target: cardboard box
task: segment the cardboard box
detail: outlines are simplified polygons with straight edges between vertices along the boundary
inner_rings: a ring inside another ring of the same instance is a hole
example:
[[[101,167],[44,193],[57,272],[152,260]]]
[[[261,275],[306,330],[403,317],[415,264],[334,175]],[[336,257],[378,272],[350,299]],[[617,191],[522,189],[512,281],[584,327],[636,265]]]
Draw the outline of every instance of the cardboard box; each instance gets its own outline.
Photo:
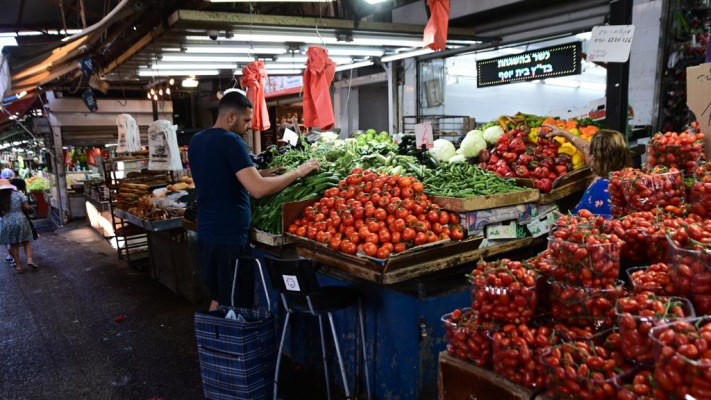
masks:
[[[539,204],[531,205],[528,216],[527,215],[528,219],[519,221],[525,223],[532,222],[535,220],[542,218],[555,211],[559,211],[557,204],[553,203],[548,204]]]
[[[551,229],[554,224],[559,218],[555,213],[552,212],[542,216],[534,219],[526,225],[527,229],[534,238],[542,236],[550,232]]]
[[[461,222],[464,227],[468,230],[469,235],[480,235],[484,233],[484,228],[488,225],[512,220],[517,221],[526,221],[530,219],[531,204],[522,204],[520,205],[510,206],[484,210],[474,211],[460,214]]]
[[[485,227],[485,237],[490,240],[513,239],[519,239],[528,236],[528,232],[525,226],[519,224],[515,221],[507,221],[509,222],[491,224]]]

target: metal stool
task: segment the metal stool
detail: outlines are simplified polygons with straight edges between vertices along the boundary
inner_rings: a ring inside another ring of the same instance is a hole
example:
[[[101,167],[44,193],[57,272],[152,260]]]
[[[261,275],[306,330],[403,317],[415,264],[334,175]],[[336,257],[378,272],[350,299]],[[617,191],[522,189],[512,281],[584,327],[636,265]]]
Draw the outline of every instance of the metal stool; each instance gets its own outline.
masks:
[[[277,398],[280,362],[286,334],[291,315],[296,312],[312,315],[318,317],[328,400],[331,399],[330,385],[328,375],[328,366],[322,317],[326,313],[329,321],[345,390],[346,398],[351,398],[340,348],[333,318],[332,312],[342,310],[357,304],[364,364],[367,398],[370,399],[371,393],[367,367],[367,360],[362,302],[359,295],[358,291],[350,287],[340,286],[328,286],[320,287],[317,280],[315,269],[310,259],[279,259],[266,257],[265,261],[273,287],[279,292],[287,312],[278,352],[274,384],[274,400]]]

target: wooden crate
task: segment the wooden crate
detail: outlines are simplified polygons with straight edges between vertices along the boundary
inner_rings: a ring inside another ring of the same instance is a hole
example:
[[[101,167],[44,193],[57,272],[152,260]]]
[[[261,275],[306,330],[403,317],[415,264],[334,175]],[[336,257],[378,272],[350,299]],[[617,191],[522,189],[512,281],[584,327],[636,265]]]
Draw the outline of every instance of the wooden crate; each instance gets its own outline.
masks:
[[[548,193],[541,193],[537,202],[539,204],[550,204],[557,201],[582,192],[588,187],[594,178],[594,176],[590,168],[586,166],[577,170],[568,173],[556,179],[553,183],[553,189]],[[535,187],[532,180],[518,178],[517,184],[531,188]]]
[[[513,383],[492,372],[451,356],[445,352],[441,352],[439,356],[439,372],[438,376],[439,400],[469,400],[473,399],[480,400],[492,399],[497,400],[529,400],[534,399],[538,391],[529,389]]]
[[[536,203],[539,199],[539,191],[536,189],[529,189],[524,191],[464,198],[459,198],[439,196],[430,196],[432,200],[446,210],[457,212],[463,212],[474,211],[497,208],[528,203]]]
[[[479,249],[483,236],[469,237],[462,241],[451,241],[436,247],[426,248],[389,257],[384,263],[377,263],[372,259],[336,251],[314,241],[298,237],[293,237],[293,242],[299,255],[303,257],[312,259],[322,269],[326,271],[333,270],[341,271],[358,278],[385,285],[395,284],[478,261],[480,259],[493,257],[523,249],[530,246],[544,243],[544,237],[513,240],[497,245]]]

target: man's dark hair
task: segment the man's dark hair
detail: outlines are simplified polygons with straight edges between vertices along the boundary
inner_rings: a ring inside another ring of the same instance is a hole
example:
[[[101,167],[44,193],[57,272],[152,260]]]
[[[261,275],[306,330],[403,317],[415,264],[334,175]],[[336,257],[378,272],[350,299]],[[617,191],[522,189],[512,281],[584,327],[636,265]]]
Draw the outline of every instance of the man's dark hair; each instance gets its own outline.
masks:
[[[253,108],[253,106],[249,99],[241,93],[237,92],[231,92],[224,95],[219,102],[218,111],[221,114],[229,110],[235,110],[241,114],[245,112],[247,108]]]

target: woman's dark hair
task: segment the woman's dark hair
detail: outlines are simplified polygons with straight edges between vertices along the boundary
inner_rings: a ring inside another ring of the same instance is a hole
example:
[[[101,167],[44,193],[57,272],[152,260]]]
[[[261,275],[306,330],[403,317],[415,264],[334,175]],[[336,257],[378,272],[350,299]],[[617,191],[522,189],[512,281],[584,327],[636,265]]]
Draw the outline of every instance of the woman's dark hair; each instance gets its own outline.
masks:
[[[0,217],[4,217],[10,211],[12,198],[13,190],[9,189],[0,190]]]

